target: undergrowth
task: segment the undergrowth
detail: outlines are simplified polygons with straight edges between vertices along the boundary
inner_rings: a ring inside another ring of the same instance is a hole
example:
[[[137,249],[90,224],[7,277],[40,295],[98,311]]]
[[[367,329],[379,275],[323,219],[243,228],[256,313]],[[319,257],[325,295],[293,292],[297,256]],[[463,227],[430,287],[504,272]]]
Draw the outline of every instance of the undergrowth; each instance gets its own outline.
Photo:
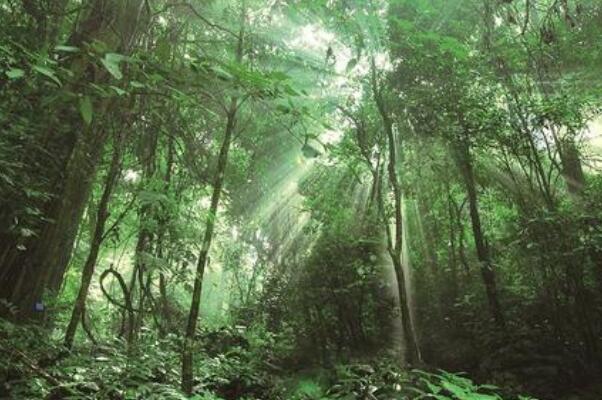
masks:
[[[375,400],[388,399],[483,400],[529,399],[525,397],[502,396],[500,389],[490,385],[480,385],[461,375],[442,371],[403,370],[393,360],[382,358],[360,363],[343,363],[327,368],[313,368],[310,375],[288,368],[283,360],[289,348],[278,336],[259,329],[244,329],[236,327],[198,333],[195,393],[192,399],[201,400]],[[179,336],[171,335],[159,339],[150,330],[143,330],[135,348],[129,349],[122,339],[116,339],[78,348],[70,352],[65,351],[57,337],[48,341],[48,332],[31,326],[19,326],[2,319],[0,325],[0,379],[2,383],[0,398],[21,399],[71,400],[92,399],[124,400],[153,399],[177,400],[186,398],[179,390],[180,372],[179,367],[181,343]]]

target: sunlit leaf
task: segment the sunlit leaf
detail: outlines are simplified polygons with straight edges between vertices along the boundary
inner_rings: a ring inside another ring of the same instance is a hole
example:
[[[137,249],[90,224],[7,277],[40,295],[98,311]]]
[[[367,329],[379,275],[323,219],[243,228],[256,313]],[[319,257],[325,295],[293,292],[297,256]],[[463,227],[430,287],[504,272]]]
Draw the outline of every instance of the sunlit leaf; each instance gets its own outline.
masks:
[[[17,68],[13,68],[9,70],[5,72],[5,73],[9,79],[17,79],[23,77],[25,74],[24,70]]]
[[[101,61],[101,62],[105,68],[114,78],[118,80],[122,79],[123,75],[121,71],[119,66],[120,62],[126,58],[124,56],[116,53],[107,53]]]
[[[56,47],[55,45],[55,51],[62,52],[74,53],[79,51],[79,48],[74,46],[61,45],[57,45]]]
[[[50,79],[58,85],[61,86],[61,82],[52,70],[46,67],[37,65],[33,67],[33,71],[34,70],[40,74]]]
[[[114,86],[111,86],[109,87],[114,90],[117,95],[121,96],[126,94],[128,93],[124,90],[118,87]]]

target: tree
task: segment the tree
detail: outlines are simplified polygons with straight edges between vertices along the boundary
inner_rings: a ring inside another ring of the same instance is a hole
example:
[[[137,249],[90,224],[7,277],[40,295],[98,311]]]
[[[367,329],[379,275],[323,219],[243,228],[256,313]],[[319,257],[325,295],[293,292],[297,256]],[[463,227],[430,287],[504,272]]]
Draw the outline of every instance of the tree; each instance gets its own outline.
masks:
[[[228,160],[228,155],[236,127],[238,109],[241,103],[237,94],[230,97],[230,103],[226,112],[226,124],[217,162],[217,167],[214,175],[213,188],[210,205],[205,224],[205,232],[201,242],[201,248],[197,263],[191,304],[185,334],[185,339],[182,352],[182,390],[190,396],[193,388],[193,341],[195,336],[198,317],[204,272],[208,261],[208,255],[213,238],[219,203],[222,192]],[[240,13],[240,22],[235,53],[235,63],[242,64],[244,54],[246,16],[247,11],[243,1]]]
[[[78,110],[69,109],[69,125],[72,131],[67,136],[63,136],[63,129],[51,129],[38,135],[40,148],[58,146],[57,159],[58,168],[42,172],[39,179],[57,184],[47,201],[43,200],[40,206],[43,210],[44,222],[36,230],[36,239],[25,254],[17,248],[14,239],[5,242],[6,260],[3,264],[5,281],[3,285],[5,292],[1,296],[20,307],[19,319],[24,320],[35,315],[35,307],[42,307],[45,291],[55,292],[59,289],[72,249],[79,224],[107,136],[107,130],[101,123],[120,103],[114,97],[104,98],[93,101],[90,93],[78,93],[80,97]],[[118,53],[130,54],[145,23],[145,13],[142,1],[110,2],[92,0],[84,4],[84,20],[68,41],[69,49],[81,48],[69,60],[68,70],[71,77],[70,87],[83,86],[92,89],[94,84],[99,85],[107,84],[114,77],[120,77],[119,62],[124,56]],[[83,46],[90,46],[95,40],[103,43],[102,48],[105,54],[102,62],[106,69],[96,68],[94,59],[90,59],[83,50]],[[41,72],[60,83],[52,71],[37,67]],[[79,98],[75,93],[70,92],[68,98]],[[76,135],[80,131],[84,131],[84,135]]]
[[[105,179],[103,191],[97,207],[96,218],[94,225],[94,232],[91,240],[90,249],[82,271],[81,285],[74,305],[71,317],[65,335],[65,346],[70,349],[72,347],[75,334],[79,323],[84,317],[85,304],[90,284],[94,273],[99,251],[103,241],[106,237],[108,233],[105,229],[108,216],[108,209],[112,192],[121,172],[123,137],[121,132],[114,134],[113,145],[113,154],[111,158],[110,166]]]

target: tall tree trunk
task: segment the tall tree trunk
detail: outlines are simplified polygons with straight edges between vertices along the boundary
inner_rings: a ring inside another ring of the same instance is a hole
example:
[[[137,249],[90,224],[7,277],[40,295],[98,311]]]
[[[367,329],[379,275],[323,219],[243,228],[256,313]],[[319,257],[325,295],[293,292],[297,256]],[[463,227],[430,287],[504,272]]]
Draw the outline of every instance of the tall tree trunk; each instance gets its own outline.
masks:
[[[488,246],[487,245],[481,224],[476,186],[469,145],[465,137],[455,143],[456,157],[456,161],[460,170],[467,194],[468,198],[469,212],[473,233],[477,255],[480,265],[480,269],[483,281],[485,286],[490,312],[496,324],[501,327],[505,327],[505,320],[498,299],[496,279],[495,273]]]
[[[96,167],[101,155],[106,135],[104,131],[95,133],[91,132],[84,134],[85,138],[78,142],[67,167],[64,190],[59,201],[55,206],[56,211],[52,213],[55,217],[55,221],[47,225],[38,239],[36,248],[31,260],[24,266],[22,285],[14,290],[12,302],[20,305],[22,317],[34,315],[34,304],[43,303],[43,298],[45,291],[56,292],[61,284],[64,272],[70,258],[73,245],[86,203],[95,177]]]
[[[46,292],[55,293],[61,285],[66,267],[70,259],[74,242],[100,157],[106,141],[107,133],[97,122],[89,126],[84,125],[78,113],[72,114],[72,106],[66,106],[60,110],[68,115],[60,121],[69,121],[71,134],[63,135],[65,131],[51,127],[39,135],[39,145],[52,149],[58,148],[62,151],[56,156],[58,168],[49,168],[52,172],[40,171],[43,177],[54,185],[52,199],[41,206],[45,211],[45,218],[41,224],[38,235],[32,238],[28,246],[28,252],[17,251],[17,255],[7,256],[2,266],[1,296],[19,307],[18,320],[26,320],[34,316],[42,317],[45,313],[38,312]],[[128,55],[135,38],[144,5],[144,0],[91,0],[84,5],[85,16],[67,44],[78,46],[85,42],[102,40],[110,50]],[[69,86],[74,88],[86,86],[90,83],[103,84],[109,80],[108,73],[93,66],[86,56],[77,54],[69,65],[73,81]],[[112,99],[93,100],[94,122],[101,121],[108,109],[116,104]]]
[[[224,181],[230,147],[236,126],[236,120],[239,104],[237,96],[232,96],[226,117],[226,127],[218,158],[217,167],[214,178],[213,190],[209,212],[206,219],[205,231],[197,264],[191,304],[185,335],[182,354],[182,378],[181,387],[186,394],[191,395],[193,387],[193,344],[198,318],[204,272],[207,262],[217,216],[218,207]],[[243,59],[245,27],[246,12],[244,0],[240,16],[240,29],[238,33],[235,61],[240,64]]]
[[[220,150],[215,178],[214,179],[213,190],[210,207],[206,220],[206,226],[201,249],[198,259],[196,270],[192,300],[185,335],[185,339],[182,358],[182,390],[189,395],[192,393],[193,375],[193,365],[192,349],[198,318],[203,278],[208,255],[213,237],[214,228],[217,217],[218,206],[222,191],[230,146],[235,128],[237,107],[237,98],[233,97],[228,113],[225,133]]]
[[[99,202],[96,217],[95,227],[90,246],[90,250],[83,268],[80,288],[72,312],[71,318],[66,331],[64,342],[65,346],[71,349],[78,324],[83,315],[85,308],[85,304],[90,284],[93,276],[98,255],[104,237],[106,221],[108,217],[108,207],[113,189],[120,173],[121,167],[121,133],[116,135],[113,146],[113,153],[109,170],[107,174],[102,195]]]
[[[456,236],[455,211],[452,204],[451,195],[448,188],[448,216],[449,222],[448,231],[449,239],[448,237],[449,244],[447,252],[448,256],[448,265],[451,272],[452,280],[449,286],[449,295],[445,305],[446,309],[449,304],[454,304],[458,295],[458,256],[456,250]]]
[[[127,337],[134,340],[128,342],[129,348],[133,345],[144,322],[144,314],[146,294],[145,282],[146,272],[146,254],[150,254],[156,235],[152,228],[155,217],[154,206],[148,202],[141,200],[138,212],[138,235],[134,255],[133,266],[128,288],[129,299],[132,304],[136,304],[135,298],[137,297],[137,311],[133,314],[135,319],[130,319],[131,313],[122,312],[122,335],[127,329]],[[157,160],[158,140],[158,127],[150,124],[145,126],[144,132],[140,139],[138,158],[143,169],[142,178],[143,186],[151,183],[155,176]],[[143,99],[143,108],[145,99]]]
[[[393,132],[393,123],[386,106],[376,74],[376,66],[372,59],[372,90],[374,99],[381,117],[387,141],[388,153],[388,163],[387,167],[390,186],[393,192],[394,204],[394,216],[395,230],[393,235],[389,227],[389,220],[384,211],[384,200],[381,193],[379,201],[387,239],[387,249],[393,264],[395,272],[399,294],[399,305],[401,313],[405,344],[405,361],[410,364],[421,361],[420,353],[416,337],[416,332],[413,324],[406,285],[406,279],[401,258],[403,243],[402,193],[397,172],[397,153],[395,136]]]
[[[429,269],[434,280],[439,280],[442,274],[440,272],[438,268],[439,263],[436,248],[436,243],[439,241],[435,239],[435,236],[438,231],[434,225],[432,219],[429,215],[428,209],[429,209],[427,197],[423,188],[419,188],[416,194],[416,212],[418,223],[420,230],[424,253]]]
[[[171,325],[171,319],[169,309],[169,300],[167,294],[167,279],[162,269],[159,273],[160,310],[163,326],[169,328]],[[166,195],[169,195],[169,191],[171,186],[172,170],[174,161],[174,143],[173,136],[168,137],[168,143],[166,165],[166,169],[164,177],[164,187],[163,189]],[[167,228],[166,225],[170,217],[167,210],[163,210],[163,213],[159,219],[158,235],[157,240],[157,250],[156,254],[159,259],[163,260],[164,256],[164,240]],[[160,334],[163,335],[166,333],[166,329],[162,328]]]

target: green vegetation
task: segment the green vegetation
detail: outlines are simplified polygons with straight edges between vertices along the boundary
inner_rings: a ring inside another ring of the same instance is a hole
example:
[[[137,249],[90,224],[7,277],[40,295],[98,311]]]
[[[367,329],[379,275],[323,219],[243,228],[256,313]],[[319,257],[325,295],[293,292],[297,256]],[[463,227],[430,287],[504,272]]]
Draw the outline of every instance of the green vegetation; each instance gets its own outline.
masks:
[[[15,399],[379,400],[402,399],[471,400],[602,399],[602,180],[600,158],[602,151],[602,3],[591,0],[0,0],[0,398]]]

